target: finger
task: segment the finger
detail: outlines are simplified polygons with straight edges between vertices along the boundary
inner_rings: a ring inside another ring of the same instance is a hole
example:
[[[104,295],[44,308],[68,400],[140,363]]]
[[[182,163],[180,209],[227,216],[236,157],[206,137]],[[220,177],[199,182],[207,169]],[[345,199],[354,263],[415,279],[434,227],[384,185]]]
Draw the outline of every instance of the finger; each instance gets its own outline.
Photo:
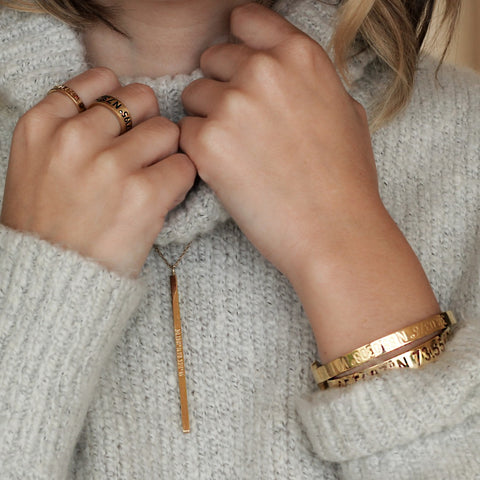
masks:
[[[119,88],[120,84],[114,72],[107,68],[99,67],[87,71],[67,81],[65,84],[72,89],[76,93],[87,108],[102,94],[113,91]],[[60,119],[71,118],[79,113],[77,107],[72,99],[63,93],[58,91],[47,95],[39,104],[38,107],[48,109],[50,116],[54,116]]]
[[[200,61],[200,66],[205,76],[213,78],[220,81],[229,81],[233,75],[238,69],[241,64],[251,56],[253,52],[251,48],[244,44],[218,44],[207,49],[202,55]]]
[[[172,155],[178,152],[178,145],[180,133],[179,127],[174,123],[163,117],[158,116],[147,120],[125,134],[115,139],[113,146],[108,152],[133,169],[145,167],[149,166],[168,156]]]
[[[233,35],[242,41],[248,46],[254,49],[271,49],[286,39],[289,35],[302,32],[275,12],[265,7],[255,3],[250,3],[235,8],[232,12],[231,19],[231,31]]]
[[[193,185],[196,177],[196,169],[189,157],[184,154],[178,153],[168,157],[157,163],[140,171],[138,175],[151,185],[155,193],[155,201],[160,205],[164,205],[166,210],[161,214],[164,215],[184,200],[186,195]]]
[[[159,115],[159,111],[158,102],[152,89],[144,84],[134,83],[107,93],[123,104],[120,110],[125,110],[126,117],[130,118],[133,126],[138,125],[148,119]],[[82,122],[88,125],[96,130],[97,134],[100,133],[110,137],[115,137],[122,133],[122,124],[123,120],[120,115],[102,105],[93,103],[91,107],[85,112],[76,117],[81,118]]]
[[[206,117],[218,103],[220,99],[224,96],[225,90],[229,88],[227,84],[215,80],[203,78],[205,79],[199,79],[188,85],[182,93],[182,100],[185,108],[189,114],[193,115]]]
[[[198,117],[183,117],[179,123],[181,132],[179,145],[181,150],[186,153],[194,164],[202,180],[209,184],[213,181],[212,174],[217,174],[217,176],[222,174],[221,169],[217,169],[217,171],[210,172],[210,166],[208,160],[213,155],[221,157],[225,156],[225,142],[219,141],[219,131],[218,126],[215,122]]]
[[[184,152],[194,161],[196,155],[192,155],[193,152],[197,152],[201,156],[201,149],[198,148],[203,140],[200,133],[205,124],[205,119],[197,117],[183,117],[179,123],[180,131],[181,131],[179,144],[180,150]],[[196,165],[197,171],[200,165]]]
[[[183,117],[179,123],[181,132],[180,137],[180,149],[185,152],[194,164],[200,178],[218,193],[221,188],[236,182],[239,177],[235,175],[232,177],[231,172],[235,170],[240,173],[242,168],[232,160],[230,144],[232,138],[228,131],[220,121],[206,119],[198,117]]]

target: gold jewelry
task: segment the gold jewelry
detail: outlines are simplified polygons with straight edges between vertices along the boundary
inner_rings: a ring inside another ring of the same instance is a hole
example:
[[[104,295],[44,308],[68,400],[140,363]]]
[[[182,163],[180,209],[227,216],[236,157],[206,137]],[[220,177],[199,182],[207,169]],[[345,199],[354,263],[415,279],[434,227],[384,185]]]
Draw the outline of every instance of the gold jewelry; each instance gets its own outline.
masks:
[[[47,95],[57,92],[63,94],[72,100],[75,104],[79,112],[80,113],[85,112],[86,108],[83,102],[80,98],[78,94],[71,88],[66,85],[56,85],[47,92]]]
[[[180,312],[178,290],[178,284],[175,270],[191,246],[191,241],[185,248],[180,256],[175,263],[170,264],[156,244],[153,248],[171,271],[170,281],[172,308],[174,324],[174,330],[176,350],[177,366],[182,423],[183,433],[190,433],[188,405],[183,347],[183,343]]]
[[[425,364],[434,362],[446,348],[446,341],[451,332],[451,328],[446,328],[441,334],[432,338],[426,342],[409,351],[403,353],[374,366],[352,374],[328,380],[322,384],[318,385],[321,390],[337,387],[344,387],[373,376],[376,376],[384,371],[392,369],[411,368],[417,369],[423,367]]]
[[[127,108],[121,101],[114,97],[110,95],[104,95],[96,99],[95,103],[88,108],[92,108],[96,106],[101,106],[106,108],[114,112],[118,119],[120,124],[121,130],[120,135],[132,129],[133,126],[131,116]]]
[[[329,380],[358,366],[364,365],[372,360],[403,347],[408,345],[417,340],[442,330],[455,324],[456,320],[452,312],[444,312],[435,315],[379,339],[361,347],[324,365],[314,362],[311,367],[315,380],[319,385]]]

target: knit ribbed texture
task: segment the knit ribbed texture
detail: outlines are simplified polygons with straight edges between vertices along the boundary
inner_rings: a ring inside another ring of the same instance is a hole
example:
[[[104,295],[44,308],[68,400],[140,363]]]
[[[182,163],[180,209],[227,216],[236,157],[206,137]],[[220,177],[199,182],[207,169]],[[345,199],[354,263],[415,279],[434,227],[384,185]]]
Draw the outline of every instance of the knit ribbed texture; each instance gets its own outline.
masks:
[[[81,37],[66,26],[61,26],[53,19],[42,16],[30,16],[25,29],[11,32],[13,25],[25,18],[25,14],[9,11],[0,12],[0,32],[4,32],[1,37],[0,45],[8,43],[1,51],[1,60],[6,69],[0,70],[0,98],[5,98],[7,104],[17,106],[20,111],[24,111],[36,104],[54,84],[61,83],[88,68]],[[229,217],[214,194],[203,182],[199,181],[197,187],[190,192],[185,201],[168,216],[156,243],[161,246],[174,242],[179,243],[188,243],[198,234],[210,231]],[[306,1],[294,2],[278,0],[276,8],[297,25],[304,25],[308,32],[318,41],[325,44],[331,36],[332,30],[331,22],[337,8],[323,5],[319,2]],[[142,78],[121,78],[121,83],[141,82],[151,86],[157,94],[162,115],[177,122],[184,114],[181,98],[182,90],[193,80],[201,77],[201,72],[197,70],[190,75],[166,76],[158,79]],[[364,68],[374,58],[370,52],[364,52],[352,62],[351,79],[355,80],[361,76]],[[31,78],[32,82],[25,82],[25,78]],[[26,59],[23,63],[18,59]],[[314,20],[321,20],[320,24]]]
[[[1,434],[0,449],[0,478],[60,478],[64,475],[84,417],[100,373],[129,318],[139,302],[143,291],[141,282],[118,277],[72,252],[67,252],[33,237],[21,235],[0,225],[0,407]]]
[[[189,238],[195,241],[178,269],[192,433],[186,436],[181,430],[167,267],[153,252],[149,257],[143,274],[146,294],[133,315],[143,289],[138,283],[118,278],[79,256],[24,234],[0,229],[0,478],[64,478],[69,463],[69,478],[82,479],[339,479],[479,478],[480,363],[476,358],[480,345],[480,245],[479,234],[480,190],[480,150],[477,127],[480,123],[480,84],[477,76],[445,68],[436,84],[433,63],[426,59],[420,70],[411,106],[373,138],[382,199],[421,260],[443,308],[453,308],[461,327],[438,362],[419,372],[393,372],[343,390],[317,392],[308,367],[316,355],[315,341],[299,302],[287,280],[257,253],[230,219],[208,187],[200,182],[181,206],[172,213],[157,241],[168,258],[176,259]],[[47,17],[0,11],[0,97],[6,106],[0,110],[0,170],[4,178],[11,134],[17,117],[55,84],[86,68],[80,38],[68,28]],[[325,45],[331,34],[334,9],[315,0],[280,0],[275,8]],[[179,96],[185,85],[201,74],[198,70],[191,75],[139,80],[155,88],[163,114],[177,121],[183,114]],[[384,73],[368,51],[355,61],[352,94],[365,103],[382,87]]]

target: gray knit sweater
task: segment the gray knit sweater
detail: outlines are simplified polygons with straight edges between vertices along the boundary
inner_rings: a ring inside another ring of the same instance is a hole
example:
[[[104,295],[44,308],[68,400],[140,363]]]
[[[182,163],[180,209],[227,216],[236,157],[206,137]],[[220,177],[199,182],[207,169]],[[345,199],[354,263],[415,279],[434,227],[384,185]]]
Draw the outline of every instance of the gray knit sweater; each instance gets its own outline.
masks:
[[[315,341],[300,304],[287,280],[256,252],[205,185],[200,183],[171,215],[157,241],[167,257],[175,258],[189,239],[195,241],[178,269],[184,328],[185,354],[192,432],[184,435],[181,429],[167,267],[152,252],[138,281],[121,278],[87,259],[31,236],[0,226],[0,479],[339,479],[480,479],[480,181],[480,80],[473,74],[444,67],[436,83],[433,63],[426,59],[419,70],[414,96],[408,109],[373,138],[383,201],[420,258],[442,306],[456,311],[460,327],[438,362],[420,371],[399,370],[344,389],[317,392],[308,366],[316,356]],[[0,9],[0,192],[3,188],[12,131],[20,115],[43,97],[50,87],[88,68],[80,39],[72,29],[46,16],[23,14]],[[276,8],[322,44],[328,42],[335,8],[312,0],[280,0]],[[384,72],[367,52],[352,64],[353,96],[365,103],[382,86]],[[155,88],[163,114],[175,120],[182,116],[180,92],[199,72],[193,75],[141,80]]]

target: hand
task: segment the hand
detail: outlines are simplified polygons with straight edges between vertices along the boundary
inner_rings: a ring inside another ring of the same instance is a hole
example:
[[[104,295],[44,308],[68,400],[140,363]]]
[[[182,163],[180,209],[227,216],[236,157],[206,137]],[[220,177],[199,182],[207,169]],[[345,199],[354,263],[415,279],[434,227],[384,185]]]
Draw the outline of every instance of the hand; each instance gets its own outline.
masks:
[[[365,111],[345,90],[329,58],[319,45],[275,13],[254,3],[234,9],[231,20],[231,32],[243,43],[218,45],[206,50],[201,59],[201,66],[207,78],[195,81],[184,91],[183,100],[186,108],[193,116],[182,119],[180,145],[196,165],[200,176],[210,185],[245,234],[260,251],[289,278],[298,293],[314,330],[322,359],[326,360],[438,311],[438,306],[418,260],[382,204],[378,191],[376,171]]]
[[[185,107],[194,117],[185,118],[181,123],[181,146],[197,166],[199,174],[214,190],[244,232],[263,254],[286,274],[296,268],[300,260],[314,251],[326,254],[338,240],[338,233],[353,221],[363,217],[366,209],[383,213],[377,187],[377,180],[367,120],[363,108],[347,94],[327,55],[319,45],[275,13],[255,4],[251,4],[234,10],[231,22],[232,33],[242,41],[240,45],[228,44],[215,46],[207,50],[201,58],[201,67],[208,78],[195,81],[182,93]]]
[[[134,276],[138,274],[156,237],[163,226],[165,214],[182,200],[192,185],[196,174],[195,168],[186,155],[178,154],[179,127],[159,115],[158,104],[150,88],[136,83],[122,88],[112,71],[98,67],[69,80],[68,85],[78,93],[87,107],[103,94],[111,94],[124,102],[132,115],[134,128],[120,137],[120,125],[114,113],[100,106],[79,114],[74,103],[63,94],[55,93],[49,95],[21,118],[14,133],[0,222],[11,228],[36,234],[43,239],[76,251],[121,274]]]

